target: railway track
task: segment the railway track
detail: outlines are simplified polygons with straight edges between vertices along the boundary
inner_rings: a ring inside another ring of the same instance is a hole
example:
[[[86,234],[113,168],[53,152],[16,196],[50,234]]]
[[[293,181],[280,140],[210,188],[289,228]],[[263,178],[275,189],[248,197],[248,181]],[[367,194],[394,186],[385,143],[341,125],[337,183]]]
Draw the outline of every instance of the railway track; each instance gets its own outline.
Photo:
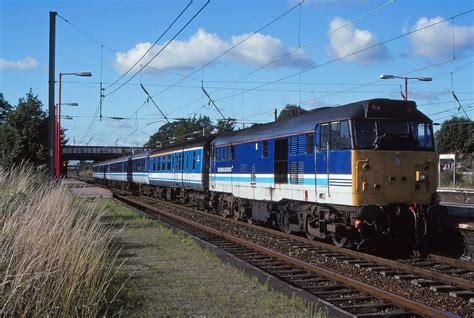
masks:
[[[421,316],[453,317],[457,314],[469,316],[474,314],[474,305],[469,303],[469,296],[473,289],[472,264],[432,255],[425,260],[400,260],[396,261],[341,248],[266,228],[199,211],[194,208],[144,197],[122,195],[116,192],[113,196],[123,201],[186,231],[228,252],[262,270],[292,285],[302,289],[332,304],[339,309],[341,314],[347,314],[363,317],[392,316],[412,317]],[[439,308],[449,308],[452,313]]]

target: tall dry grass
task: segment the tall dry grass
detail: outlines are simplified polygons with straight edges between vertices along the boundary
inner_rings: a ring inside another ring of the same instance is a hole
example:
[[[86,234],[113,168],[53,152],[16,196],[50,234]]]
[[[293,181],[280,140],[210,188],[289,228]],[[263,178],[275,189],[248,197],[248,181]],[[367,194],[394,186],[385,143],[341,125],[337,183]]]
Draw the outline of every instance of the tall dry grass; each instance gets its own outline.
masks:
[[[66,187],[50,182],[45,176],[35,173],[33,169],[24,165],[7,171],[0,171],[0,302],[0,316],[47,316],[60,317],[83,316],[95,316],[103,312],[106,294],[114,273],[115,254],[111,248],[112,233],[100,222],[101,213],[98,213],[96,205],[75,199]]]

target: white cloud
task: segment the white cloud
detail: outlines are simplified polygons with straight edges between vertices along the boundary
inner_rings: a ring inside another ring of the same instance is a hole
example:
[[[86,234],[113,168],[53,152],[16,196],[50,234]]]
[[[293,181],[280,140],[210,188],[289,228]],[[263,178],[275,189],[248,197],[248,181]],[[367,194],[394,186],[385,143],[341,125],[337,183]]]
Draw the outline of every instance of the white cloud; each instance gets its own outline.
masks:
[[[329,35],[330,41],[327,51],[332,57],[339,58],[366,48],[376,44],[379,42],[375,34],[367,30],[356,29],[352,24],[340,29]],[[383,45],[381,45],[350,56],[343,60],[362,63],[370,63],[388,57],[387,48]],[[335,17],[331,20],[329,29],[332,31],[350,22],[339,17]]]
[[[35,69],[38,65],[38,61],[35,59],[31,57],[26,57],[22,59],[17,61],[13,61],[4,59],[0,59],[0,70],[28,70]]]
[[[255,66],[261,66],[278,59],[282,56],[286,55],[284,58],[272,64],[273,67],[287,67],[302,68],[314,65],[311,59],[302,49],[296,50],[293,48],[287,48],[279,38],[274,37],[258,33],[244,42],[234,50],[232,51],[231,55],[243,63]],[[233,46],[246,38],[251,34],[241,34],[243,35],[233,36],[231,40]]]
[[[174,40],[164,49],[160,55],[151,62],[150,66],[164,70],[169,69],[187,69],[203,65],[211,60],[248,36],[248,34],[234,36],[228,41],[223,40],[216,34],[209,33],[201,28],[187,40]],[[289,53],[291,49],[286,47],[280,39],[258,33],[231,51],[225,56],[229,59],[245,64],[255,66],[259,66],[267,63],[282,55]],[[129,69],[153,44],[149,42],[139,43],[136,46],[125,53],[120,52],[116,54],[115,65],[118,72],[122,73]],[[272,66],[277,67],[304,67],[312,64],[311,58],[301,49],[291,54]],[[163,45],[156,45],[140,62],[142,65],[149,61],[157,52],[163,48]],[[147,68],[146,71],[153,71],[153,68]]]
[[[448,21],[445,22],[414,33],[410,35],[410,41],[414,51],[414,54],[425,57],[434,58],[443,58],[452,56],[453,52],[453,28],[454,30],[454,40],[456,52],[462,51],[474,48],[474,26],[454,26]],[[441,17],[437,17],[430,19],[424,17],[420,17],[411,30],[416,30],[441,21],[445,19]]]

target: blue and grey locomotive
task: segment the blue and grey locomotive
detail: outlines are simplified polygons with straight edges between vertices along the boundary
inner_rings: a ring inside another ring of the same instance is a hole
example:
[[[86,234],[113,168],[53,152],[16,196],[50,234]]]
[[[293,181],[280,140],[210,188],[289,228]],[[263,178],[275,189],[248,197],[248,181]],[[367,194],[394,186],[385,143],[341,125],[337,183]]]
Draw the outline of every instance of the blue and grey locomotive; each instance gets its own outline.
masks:
[[[284,231],[305,233],[309,238],[331,239],[338,246],[350,245],[363,248],[384,237],[394,239],[402,246],[422,242],[428,231],[427,221],[434,221],[446,212],[435,201],[437,173],[437,154],[434,150],[432,124],[431,120],[417,109],[415,102],[383,99],[373,99],[335,107],[318,108],[293,118],[227,133],[195,143],[172,147],[94,165],[94,177],[120,188],[131,189],[156,197],[188,203],[237,219],[276,225]],[[140,165],[135,166],[135,160],[144,160]]]

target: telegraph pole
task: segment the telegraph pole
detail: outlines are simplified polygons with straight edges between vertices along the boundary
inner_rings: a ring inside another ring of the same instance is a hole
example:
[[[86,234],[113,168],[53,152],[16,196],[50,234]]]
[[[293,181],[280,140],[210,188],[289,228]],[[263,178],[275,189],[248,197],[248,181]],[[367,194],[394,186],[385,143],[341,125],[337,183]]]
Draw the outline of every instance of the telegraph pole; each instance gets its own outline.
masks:
[[[54,176],[54,151],[55,113],[55,57],[55,44],[56,18],[57,12],[50,11],[49,55],[49,76],[48,111],[48,149],[49,173],[50,177]]]

